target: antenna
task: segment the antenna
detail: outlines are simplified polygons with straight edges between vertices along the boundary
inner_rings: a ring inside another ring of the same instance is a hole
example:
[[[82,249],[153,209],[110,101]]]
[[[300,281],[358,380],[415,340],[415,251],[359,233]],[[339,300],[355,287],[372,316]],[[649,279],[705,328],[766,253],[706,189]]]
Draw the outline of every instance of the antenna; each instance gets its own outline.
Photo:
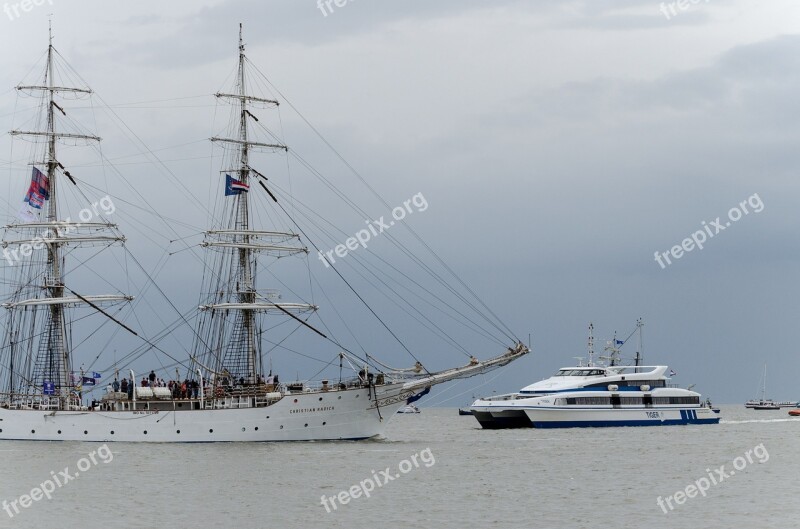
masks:
[[[588,347],[588,367],[594,367],[593,358],[595,353],[594,350],[593,324],[591,321],[589,324]]]
[[[637,320],[636,324],[638,332],[638,346],[636,354],[636,366],[642,365],[643,361],[643,342],[642,331],[644,324],[641,317]]]

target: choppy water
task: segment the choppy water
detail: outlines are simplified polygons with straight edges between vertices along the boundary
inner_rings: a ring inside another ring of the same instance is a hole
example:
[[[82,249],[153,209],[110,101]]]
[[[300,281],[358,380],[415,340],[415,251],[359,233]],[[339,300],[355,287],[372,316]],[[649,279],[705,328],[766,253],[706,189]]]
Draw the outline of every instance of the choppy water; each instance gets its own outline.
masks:
[[[454,409],[425,409],[422,414],[395,416],[383,441],[257,444],[144,445],[112,444],[113,460],[90,467],[77,478],[12,518],[0,510],[0,527],[163,527],[308,528],[449,528],[482,527],[513,528],[638,528],[643,527],[725,529],[733,527],[783,528],[799,526],[800,419],[789,419],[785,411],[751,411],[739,406],[723,407],[723,422],[717,426],[543,430],[481,431],[473,417],[460,417]],[[0,444],[0,498],[10,502],[66,467],[74,474],[78,461],[100,445],[80,443],[7,443]],[[733,460],[762,443],[770,459],[752,464],[709,489],[706,496],[687,499],[666,515],[656,503],[657,496],[668,497],[725,464],[726,473],[733,469]],[[335,496],[388,467],[396,479],[327,513],[320,496]],[[419,453],[416,468],[409,457]]]

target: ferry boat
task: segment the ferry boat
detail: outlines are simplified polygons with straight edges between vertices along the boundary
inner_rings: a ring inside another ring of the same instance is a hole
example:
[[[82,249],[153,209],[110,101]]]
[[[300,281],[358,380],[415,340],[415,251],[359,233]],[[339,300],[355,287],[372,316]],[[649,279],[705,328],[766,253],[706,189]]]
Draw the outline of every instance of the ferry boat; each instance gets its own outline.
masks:
[[[92,97],[89,86],[69,86],[68,81],[82,81],[55,48],[51,31],[43,77],[17,87],[18,93],[36,98],[41,107],[31,128],[10,133],[32,142],[33,179],[24,183],[29,190],[17,219],[5,227],[2,251],[21,258],[18,265],[10,259],[5,271],[0,306],[7,314],[0,351],[0,440],[123,442],[196,442],[354,440],[381,436],[394,413],[438,384],[480,374],[510,363],[530,352],[519,339],[487,360],[479,360],[464,348],[466,364],[431,372],[418,360],[409,368],[389,368],[368,351],[356,353],[315,326],[319,307],[311,301],[283,302],[277,292],[259,286],[257,279],[277,275],[271,265],[288,256],[307,260],[313,241],[282,205],[285,194],[256,169],[256,152],[289,152],[258,123],[257,110],[276,109],[279,101],[248,92],[252,86],[266,86],[268,82],[247,59],[240,25],[236,81],[232,90],[215,94],[218,99],[233,105],[227,134],[210,140],[223,149],[221,174],[215,184],[219,194],[208,231],[194,234],[212,257],[200,261],[205,275],[198,305],[183,313],[162,293],[179,316],[178,322],[198,321],[186,358],[168,352],[157,343],[176,329],[171,325],[150,340],[136,326],[134,297],[121,290],[137,282],[128,280],[128,263],[136,263],[119,228],[95,209],[100,218],[75,222],[65,218],[67,197],[77,201],[100,188],[70,173],[71,153],[60,150],[61,143],[97,145],[101,137],[76,132],[85,130],[69,120],[74,111],[68,101]],[[301,330],[319,337],[330,361],[321,361],[338,377],[281,384],[272,374],[269,338],[285,323],[293,325],[287,336]],[[113,334],[105,345],[87,340],[109,321],[141,341],[133,352],[99,372],[74,369],[80,358],[107,358],[120,341]],[[149,350],[162,356],[158,377],[172,377],[165,364],[175,367],[178,392],[157,383],[154,371],[141,384],[130,363]],[[375,321],[357,320],[360,328],[379,324],[413,359],[417,358],[331,262],[325,269],[331,268],[375,317]],[[113,269],[78,254],[91,247],[125,252],[125,268]],[[100,284],[113,285],[115,272],[121,275],[116,294],[90,294],[83,289]],[[147,276],[139,293],[142,297],[156,282],[143,266],[138,268]],[[86,393],[107,386],[108,391],[88,405]],[[130,384],[117,385],[117,378],[130,374]],[[299,262],[294,269],[311,272],[308,263]],[[173,225],[164,219],[164,228],[175,234]]]
[[[636,366],[618,366],[621,341],[614,339],[605,350],[610,351],[609,365],[595,365],[592,360],[593,352],[592,324],[590,327],[590,358],[588,366],[563,367],[551,377],[528,386],[515,393],[478,399],[471,406],[472,413],[484,429],[535,427],[548,428],[630,426],[652,426],[719,423],[720,417],[711,407],[702,402],[700,393],[670,385],[667,365],[645,366],[638,364],[642,357],[637,353]],[[638,320],[637,329],[641,335],[642,322]]]

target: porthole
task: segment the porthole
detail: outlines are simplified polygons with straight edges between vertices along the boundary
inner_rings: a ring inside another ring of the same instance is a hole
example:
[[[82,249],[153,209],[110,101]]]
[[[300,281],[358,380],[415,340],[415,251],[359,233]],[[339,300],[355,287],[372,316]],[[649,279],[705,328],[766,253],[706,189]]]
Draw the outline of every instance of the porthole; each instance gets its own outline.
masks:
[[[209,433],[213,433],[213,431],[215,430],[211,429],[210,428]]]
[[[254,431],[258,431],[259,427],[256,426],[254,429],[256,430]]]
[[[31,434],[35,434],[35,430],[31,430]]]
[[[110,434],[113,435],[115,434],[115,431],[111,431]]]
[[[58,433],[60,435],[62,433],[61,430],[58,430],[57,434]]]
[[[144,434],[144,435],[148,435],[146,434],[148,433],[145,429]]]
[[[245,432],[246,430],[247,429],[243,427],[242,430],[242,432]]]
[[[294,403],[297,403],[298,401],[298,399],[294,399]]]
[[[319,397],[319,401],[322,401],[324,399],[321,397]]]
[[[308,423],[307,422],[304,426],[304,427],[308,427]]]
[[[282,425],[281,424],[280,429],[283,429],[285,427]]]
[[[270,416],[266,416],[266,419],[270,419]]]
[[[342,397],[340,396],[342,395],[338,396],[338,398],[340,401]]]
[[[88,435],[88,431],[86,429],[84,432],[84,435]]]
[[[323,422],[322,425],[324,426],[328,423],[325,422]]]
[[[181,430],[177,430],[176,433],[179,434],[181,433]]]
[[[357,394],[356,393],[355,398],[359,398],[359,396],[361,395]]]

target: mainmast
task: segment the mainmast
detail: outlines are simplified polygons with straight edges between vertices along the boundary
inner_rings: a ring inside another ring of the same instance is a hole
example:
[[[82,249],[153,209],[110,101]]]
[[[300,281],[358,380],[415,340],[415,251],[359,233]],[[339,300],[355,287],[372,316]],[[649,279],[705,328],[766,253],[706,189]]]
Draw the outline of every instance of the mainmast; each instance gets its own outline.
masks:
[[[233,218],[227,226],[207,232],[203,247],[232,251],[231,270],[225,270],[224,259],[217,274],[217,278],[233,277],[232,284],[222,285],[210,290],[211,301],[199,308],[210,313],[212,323],[205,327],[212,335],[197,343],[211,348],[208,352],[218,373],[232,376],[237,381],[243,378],[249,383],[255,382],[262,373],[259,350],[260,338],[256,313],[282,313],[314,311],[316,306],[299,303],[277,303],[260,294],[256,285],[257,254],[266,253],[272,255],[282,256],[309,252],[299,242],[299,235],[289,232],[254,230],[251,224],[250,193],[251,183],[255,183],[258,177],[267,178],[251,167],[251,151],[288,151],[287,147],[280,144],[255,141],[250,137],[249,120],[259,121],[249,108],[260,104],[263,108],[278,107],[278,101],[255,96],[247,92],[247,61],[241,23],[239,33],[237,88],[231,93],[216,93],[216,98],[232,101],[236,107],[237,129],[228,138],[214,137],[210,141],[231,147],[233,163],[223,173],[237,174],[236,191],[226,188],[226,195],[234,195]],[[235,315],[230,333],[225,331],[229,311]]]
[[[255,302],[255,295],[250,257],[249,212],[249,193],[244,193],[239,195],[238,206],[238,227],[242,232],[243,246],[238,250],[239,256],[239,276],[243,279],[239,294],[241,303],[246,304],[251,304]],[[239,91],[241,108],[240,117],[240,160],[239,179],[244,185],[249,186],[249,159],[247,107],[247,97],[245,83],[245,58],[242,31],[242,24],[239,24]],[[247,371],[250,376],[255,376],[258,372],[256,359],[257,355],[255,343],[254,314],[252,310],[243,310],[242,317],[244,346],[247,356]]]

